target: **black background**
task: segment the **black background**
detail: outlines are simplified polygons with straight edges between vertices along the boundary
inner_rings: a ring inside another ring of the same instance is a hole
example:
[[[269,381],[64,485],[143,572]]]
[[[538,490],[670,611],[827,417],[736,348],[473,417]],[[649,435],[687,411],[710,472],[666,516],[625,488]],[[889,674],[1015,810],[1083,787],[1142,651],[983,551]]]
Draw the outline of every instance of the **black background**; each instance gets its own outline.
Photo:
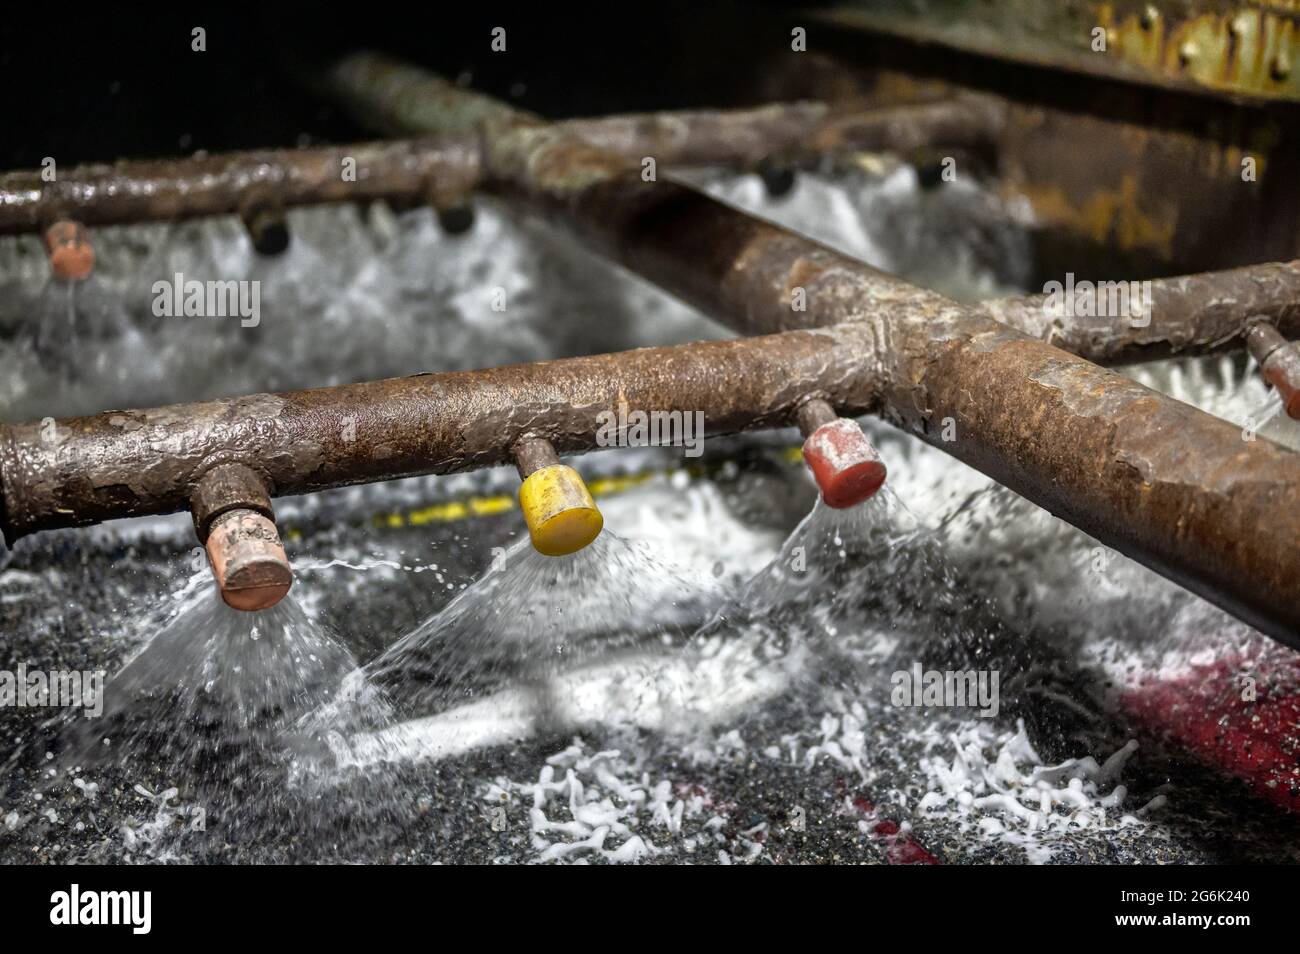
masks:
[[[806,881],[795,894],[783,889],[779,898],[728,894],[737,904],[700,905],[698,897],[681,893],[679,876],[643,901],[575,906],[568,886],[564,898],[547,897],[557,875],[544,876],[544,887],[506,893],[499,882],[467,882],[440,869],[364,868],[108,868],[0,870],[6,944],[37,934],[72,943],[103,939],[125,944],[196,941],[207,947],[217,943],[328,940],[331,948],[357,940],[393,945],[469,944],[468,932],[480,932],[493,948],[504,942],[497,907],[511,911],[509,919],[533,944],[569,934],[564,927],[586,924],[620,932],[648,919],[668,929],[654,932],[654,943],[680,943],[688,930],[698,938],[703,917],[732,944],[758,927],[771,945],[770,926],[780,926],[787,943],[808,943],[820,931],[832,934],[837,945],[854,936],[869,945],[887,940],[913,948],[1049,944],[1066,937],[1086,946],[1112,931],[1144,944],[1159,940],[1181,944],[1192,938],[1227,946],[1290,926],[1288,887],[1271,868],[984,867],[863,868],[810,893]],[[135,936],[127,926],[55,927],[49,923],[51,892],[66,891],[75,880],[83,890],[152,890],[150,935]],[[1170,904],[1121,903],[1120,892],[1174,889],[1250,890],[1250,901],[1229,904]],[[1173,927],[1115,926],[1116,914],[1250,914],[1249,926]]]
[[[474,86],[551,117],[675,107],[735,105],[752,100],[734,66],[769,49],[788,47],[790,12],[774,4],[728,2],[705,4],[669,1],[650,4],[430,4],[351,3],[164,6],[117,4],[81,8],[66,4],[13,4],[0,15],[0,90],[4,120],[0,144],[0,171],[35,166],[48,154],[61,164],[186,155],[198,150],[218,151],[353,140],[367,135],[291,76],[343,52],[364,48],[386,50],[454,77],[468,69]],[[207,52],[191,51],[191,30],[198,25],[207,30]],[[507,28],[507,52],[491,52],[491,29]],[[509,90],[522,83],[526,92],[512,97]]]

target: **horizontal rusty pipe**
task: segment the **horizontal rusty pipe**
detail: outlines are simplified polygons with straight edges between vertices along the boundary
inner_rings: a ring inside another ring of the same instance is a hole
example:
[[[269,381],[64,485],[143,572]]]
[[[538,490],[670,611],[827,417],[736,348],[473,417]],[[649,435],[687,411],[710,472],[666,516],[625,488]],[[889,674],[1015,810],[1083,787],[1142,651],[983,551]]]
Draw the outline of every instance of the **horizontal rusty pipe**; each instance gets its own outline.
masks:
[[[751,428],[788,426],[807,394],[823,394],[842,414],[861,415],[877,405],[876,380],[859,356],[872,352],[870,327],[850,326],[739,340],[706,342],[471,371],[420,375],[366,383],[139,410],[111,411],[87,417],[0,426],[0,528],[10,542],[34,531],[91,524],[118,517],[173,512],[191,507],[193,487],[216,465],[235,461],[253,469],[271,496],[293,495],[372,481],[462,471],[515,462],[515,445],[524,438],[545,438],[560,455],[596,449],[602,410],[617,415],[621,406],[659,411],[703,412],[708,435],[727,434]]]
[[[833,107],[817,102],[780,103],[733,111],[690,111],[558,121],[550,125],[560,134],[583,139],[595,147],[630,158],[654,157],[664,165],[722,164],[753,168],[772,155],[804,159],[827,154],[857,152],[896,152],[906,154],[933,146],[991,149],[1003,118],[1000,105],[992,98],[969,94],[947,100],[873,107],[844,102]]]
[[[217,214],[245,214],[253,198],[288,206],[416,195],[442,209],[463,207],[463,197],[478,184],[481,172],[476,141],[471,135],[437,140],[417,139],[301,149],[253,151],[180,159],[137,161],[72,168],[49,183],[37,171],[0,174],[0,235],[40,231],[62,216],[72,216],[87,226],[176,219]],[[913,148],[936,143],[968,145],[987,140],[996,116],[972,97],[966,100],[864,110],[836,109],[820,103],[779,103],[745,110],[689,111],[564,120],[554,127],[637,161],[650,156],[663,165],[724,164],[751,168],[772,154],[818,155],[824,152],[857,149]]]
[[[272,495],[298,494],[365,482],[465,470],[511,462],[520,439],[543,434],[563,453],[596,448],[600,414],[625,405],[667,411],[703,411],[709,435],[789,424],[809,394],[820,394],[841,414],[855,416],[888,405],[889,417],[1100,538],[1186,584],[1282,640],[1299,644],[1296,596],[1300,570],[1294,547],[1300,514],[1300,457],[1266,440],[1243,441],[1237,428],[1040,342],[946,305],[930,330],[908,329],[893,341],[904,353],[893,360],[881,355],[880,326],[867,322],[773,335],[284,393],[0,427],[0,525],[9,543],[28,533],[128,516],[171,512],[191,507],[194,488],[219,462],[247,462]],[[919,370],[914,383],[896,375]]]
[[[419,132],[438,132],[441,112],[480,126],[490,184],[563,224],[623,264],[739,331],[750,333],[815,324],[860,332],[859,376],[877,381],[883,417],[984,472],[1090,534],[1164,574],[1281,640],[1300,645],[1300,456],[1268,441],[1246,441],[1238,428],[996,321],[985,312],[912,287],[840,254],[677,184],[643,182],[625,160],[540,126],[435,79],[373,57],[351,60],[348,68],[362,77],[354,93],[371,95],[378,113],[391,93],[404,116],[417,114],[426,91],[433,106]]]
[[[195,216],[246,213],[251,200],[272,200],[281,207],[379,198],[390,195],[422,194],[436,181],[443,190],[467,192],[479,182],[478,146],[473,139],[432,141],[418,139],[309,149],[241,152],[180,160],[123,161],[113,165],[84,166],[62,172],[55,182],[45,182],[39,172],[0,175],[0,234],[36,232],[59,217],[72,217],[86,225],[172,220]]]
[[[993,318],[1097,363],[1116,364],[1183,354],[1202,354],[1244,346],[1248,329],[1259,317],[1271,321],[1287,338],[1300,338],[1300,261],[1245,266],[1232,269],[1149,281],[1143,316],[1081,317],[1072,309],[1051,308],[1048,294],[998,299],[982,303],[979,308]],[[1107,293],[1097,292],[1098,300],[1107,297]]]

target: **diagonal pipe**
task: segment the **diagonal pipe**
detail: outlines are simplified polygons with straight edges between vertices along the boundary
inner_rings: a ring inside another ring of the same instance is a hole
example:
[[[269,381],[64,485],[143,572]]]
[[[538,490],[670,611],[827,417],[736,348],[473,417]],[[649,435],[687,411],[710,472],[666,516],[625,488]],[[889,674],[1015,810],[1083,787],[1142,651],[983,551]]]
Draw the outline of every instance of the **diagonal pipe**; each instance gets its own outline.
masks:
[[[9,542],[36,531],[91,524],[111,518],[172,512],[189,508],[193,490],[211,469],[241,463],[260,476],[269,496],[300,494],[366,482],[463,471],[513,462],[512,448],[527,438],[545,438],[562,455],[597,448],[603,413],[649,408],[703,413],[708,435],[792,425],[799,405],[809,393],[821,393],[846,412],[862,415],[877,406],[876,379],[861,366],[872,332],[867,326],[847,326],[466,371],[419,375],[366,383],[0,426],[0,528]]]

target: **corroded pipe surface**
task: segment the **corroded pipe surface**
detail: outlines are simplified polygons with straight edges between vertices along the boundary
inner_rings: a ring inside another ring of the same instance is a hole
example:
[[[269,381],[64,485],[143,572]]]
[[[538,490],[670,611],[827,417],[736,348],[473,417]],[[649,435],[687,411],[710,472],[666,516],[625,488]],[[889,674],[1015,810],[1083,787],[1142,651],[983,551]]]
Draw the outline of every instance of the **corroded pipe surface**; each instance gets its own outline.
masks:
[[[39,231],[62,214],[91,225],[152,221],[245,212],[250,198],[259,196],[284,206],[418,195],[440,208],[456,206],[479,182],[481,172],[473,123],[458,123],[459,134],[436,140],[416,139],[306,149],[257,151],[169,160],[132,161],[72,168],[48,183],[36,171],[0,174],[0,234]],[[775,104],[744,110],[700,110],[566,120],[553,124],[557,129],[634,160],[651,157],[663,165],[719,164],[752,167],[771,155],[813,155],[840,150],[906,150],[939,142],[956,146],[986,143],[996,126],[996,108],[970,97],[963,100],[865,110],[839,109],[813,102]]]
[[[273,519],[271,501],[263,479],[254,469],[243,463],[229,462],[216,464],[195,481],[189,504],[197,537],[201,542],[206,540],[213,523],[217,518],[232,510],[251,510]]]
[[[859,356],[872,350],[871,328],[859,326],[634,351],[472,371],[412,376],[375,382],[142,410],[110,411],[95,416],[0,426],[0,483],[5,498],[1,526],[8,541],[39,530],[90,524],[116,517],[171,512],[191,506],[191,488],[217,465],[237,461],[254,470],[273,497],[379,480],[468,470],[512,462],[512,448],[524,437],[545,437],[561,455],[595,449],[601,411],[618,412],[621,403],[634,409],[703,412],[709,435],[788,425],[798,404],[810,393],[822,393],[846,414],[863,414],[876,405],[875,378],[864,370]]]
[[[561,134],[581,138],[595,147],[630,158],[651,156],[665,165],[728,164],[751,168],[771,156],[809,157],[838,152],[909,152],[931,146],[991,148],[1002,121],[1002,108],[992,98],[969,95],[941,101],[867,108],[844,104],[833,107],[817,102],[780,103],[735,111],[691,111],[567,120],[550,124]]]
[[[838,253],[677,184],[643,182],[624,159],[516,116],[501,105],[493,113],[480,95],[461,101],[455,88],[430,79],[433,96],[423,101],[418,72],[371,59],[359,61],[368,68],[375,109],[384,109],[384,93],[397,90],[397,115],[419,118],[412,131],[438,132],[441,115],[479,116],[489,180],[496,189],[522,200],[632,269],[743,333],[816,325],[864,329],[858,374],[878,381],[883,416],[984,472],[1098,538],[1193,590],[1279,639],[1300,642],[1300,456],[1265,440],[1245,440],[1240,429],[996,321],[986,313],[915,288]]]
[[[1252,319],[1266,317],[1288,338],[1300,338],[1300,261],[1245,266],[1233,269],[1150,281],[1149,314],[1144,316],[1082,317],[1075,310],[1050,309],[1046,294],[990,300],[978,306],[999,321],[1098,363],[1120,363],[1185,354],[1200,354],[1243,346]]]
[[[3,530],[10,541],[32,531],[185,508],[194,483],[218,461],[247,461],[276,495],[506,463],[520,438],[544,434],[563,454],[595,448],[600,411],[616,412],[621,402],[640,409],[704,411],[708,434],[786,425],[809,393],[819,393],[846,416],[881,409],[896,423],[989,474],[1087,532],[1146,563],[1284,641],[1300,644],[1300,555],[1300,457],[1264,439],[1244,441],[1238,428],[990,320],[942,303],[928,322],[858,322],[817,330],[386,381],[70,419],[8,426],[0,430],[0,479],[4,493]],[[880,331],[887,333],[894,354],[886,353]]]
[[[282,206],[369,199],[390,195],[423,193],[434,180],[447,189],[467,191],[478,183],[479,169],[477,143],[472,138],[460,140],[380,142],[314,149],[243,152],[181,160],[125,161],[112,165],[83,166],[61,173],[55,182],[44,182],[38,172],[0,175],[0,234],[38,231],[60,216],[70,216],[87,225],[178,219],[193,216],[241,213],[251,197],[270,196]]]
[[[543,438],[530,437],[515,443],[512,452],[521,481],[544,467],[558,465],[561,461],[550,441]]]

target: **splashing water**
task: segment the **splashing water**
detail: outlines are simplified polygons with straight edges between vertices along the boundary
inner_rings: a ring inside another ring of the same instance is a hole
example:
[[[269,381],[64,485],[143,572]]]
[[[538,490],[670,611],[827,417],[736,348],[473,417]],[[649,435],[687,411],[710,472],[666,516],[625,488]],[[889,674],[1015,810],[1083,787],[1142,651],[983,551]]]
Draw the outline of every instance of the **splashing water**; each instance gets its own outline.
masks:
[[[786,541],[777,557],[695,636],[701,653],[718,652],[745,630],[759,638],[753,646],[755,668],[792,653],[805,654],[803,678],[824,687],[862,690],[861,680],[886,659],[903,651],[915,653],[922,642],[935,646],[942,636],[955,643],[986,631],[972,619],[979,606],[961,603],[955,569],[944,557],[933,536],[888,487],[869,501],[852,509],[834,510],[820,501]]]
[[[206,569],[191,581],[169,620],[105,686],[103,717],[76,724],[72,754],[76,762],[134,768],[153,763],[169,778],[240,788],[274,764],[275,754],[286,744],[288,734],[306,714],[326,703],[355,664],[349,651],[305,614],[292,594],[267,611],[244,614],[221,602]]]
[[[353,655],[290,595],[270,609],[254,614],[231,609],[221,601],[206,570],[191,579],[170,617],[104,688],[102,717],[72,720],[64,727],[61,765],[67,778],[92,770],[133,781],[134,789],[158,807],[154,821],[126,830],[126,845],[165,854],[197,815],[205,825],[220,825],[225,837],[235,843],[318,829],[338,838],[338,826],[354,827],[358,804],[367,804],[366,818],[387,815],[381,828],[392,832],[398,795],[390,777],[371,780],[380,788],[359,798],[346,795],[343,779],[331,792],[332,804],[324,803],[320,788],[296,784],[330,760],[328,733],[349,727],[375,727],[389,719],[382,697],[359,686]]]
[[[588,547],[567,557],[543,557],[525,538],[500,555],[487,574],[366,667],[372,680],[385,686],[404,713],[434,715],[508,685],[527,686],[539,721],[554,720],[563,705],[554,692],[562,678],[610,659],[647,651],[668,651],[683,641],[686,625],[698,617],[716,587],[713,578],[693,580],[653,558],[648,549],[606,530]]]

